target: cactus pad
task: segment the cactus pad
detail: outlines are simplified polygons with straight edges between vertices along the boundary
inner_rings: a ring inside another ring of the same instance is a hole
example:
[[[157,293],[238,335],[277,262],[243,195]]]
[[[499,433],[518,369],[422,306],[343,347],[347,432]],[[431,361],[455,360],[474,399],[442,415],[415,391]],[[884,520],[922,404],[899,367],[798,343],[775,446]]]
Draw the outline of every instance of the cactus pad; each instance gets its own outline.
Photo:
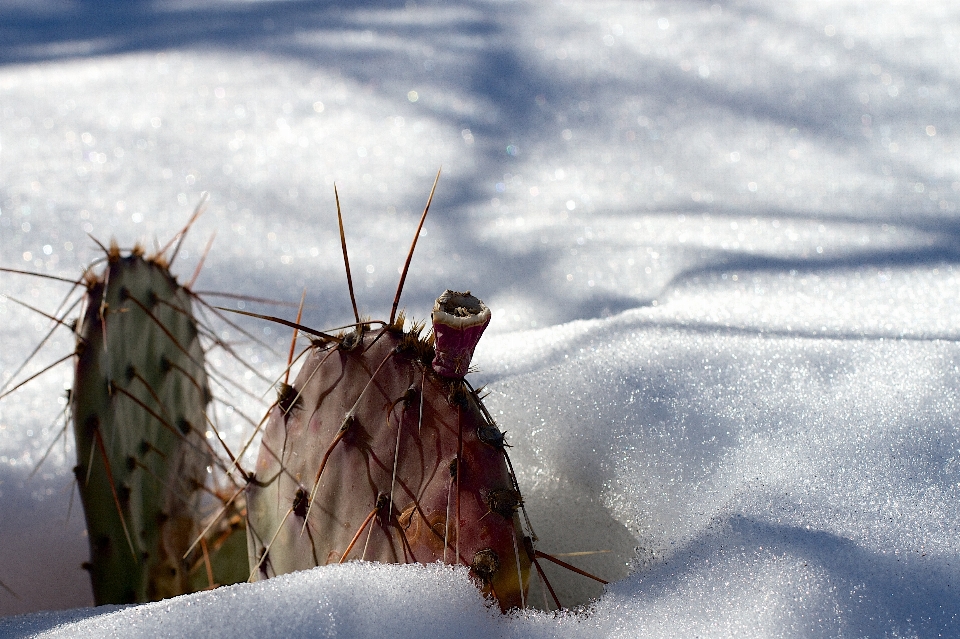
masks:
[[[357,331],[336,337],[315,340],[294,384],[283,389],[269,416],[254,475],[247,489],[249,551],[254,580],[316,566],[356,559],[396,563],[465,563],[484,591],[496,597],[502,609],[524,606],[532,556],[517,511],[523,502],[506,457],[504,439],[471,386],[463,379],[472,351],[490,317],[489,309],[468,293],[445,292],[436,304],[433,333],[425,340],[418,325],[405,332],[403,317],[391,325],[360,324]]]
[[[124,257],[114,245],[108,252],[103,273],[88,272],[85,311],[77,328],[78,352],[75,383],[71,396],[78,461],[76,473],[86,518],[91,557],[88,565],[97,604],[148,601],[191,592],[187,565],[182,558],[199,531],[197,510],[213,454],[202,434],[206,431],[206,409],[210,396],[196,321],[191,312],[191,295],[174,280],[161,258],[146,259],[139,249]]]

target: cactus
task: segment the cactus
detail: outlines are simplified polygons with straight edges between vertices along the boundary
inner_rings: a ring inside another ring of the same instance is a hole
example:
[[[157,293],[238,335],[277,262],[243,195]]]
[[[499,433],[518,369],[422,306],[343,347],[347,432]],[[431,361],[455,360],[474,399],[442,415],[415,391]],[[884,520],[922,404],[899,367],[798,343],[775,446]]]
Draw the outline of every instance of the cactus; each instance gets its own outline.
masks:
[[[76,475],[87,520],[91,559],[88,564],[97,604],[155,600],[244,579],[254,580],[347,559],[425,563],[437,561],[467,565],[483,591],[496,599],[503,610],[524,606],[532,566],[559,608],[560,604],[537,560],[543,558],[591,578],[603,581],[538,550],[502,434],[466,377],[474,349],[490,319],[490,310],[469,292],[444,291],[434,306],[431,331],[424,337],[422,323],[408,326],[397,308],[417,239],[410,248],[388,321],[359,320],[340,217],[343,253],[356,322],[350,332],[331,335],[280,319],[234,311],[276,321],[314,335],[307,358],[294,384],[282,383],[263,436],[255,472],[244,472],[232,454],[229,468],[208,445],[206,408],[210,398],[199,325],[190,308],[199,297],[172,277],[162,251],[148,259],[138,247],[123,256],[115,244],[107,250],[103,272],[86,272],[85,312],[77,326],[76,379],[70,398],[78,456]],[[222,494],[204,486],[214,464],[229,478],[237,470],[246,486]],[[215,494],[204,506],[222,506],[213,517],[204,517],[203,490]],[[432,190],[417,231],[419,236],[433,196]]]
[[[0,392],[0,400],[66,360],[75,359],[75,384],[68,394],[77,451],[76,479],[84,508],[91,557],[84,567],[89,570],[96,604],[151,601],[247,578],[245,519],[241,490],[222,496],[210,478],[210,465],[228,470],[203,435],[216,430],[205,415],[211,397],[199,335],[204,330],[192,312],[192,302],[201,298],[175,280],[164,255],[172,242],[149,259],[138,246],[124,255],[114,242],[78,281],[3,267],[0,271],[62,281],[74,287],[54,316],[19,301],[9,299],[53,321],[55,327],[71,326],[77,340],[75,350],[13,386],[12,382],[53,333],[43,339]],[[84,310],[78,323],[65,320],[82,300]],[[187,226],[174,238],[181,240],[202,209],[202,201]],[[76,287],[86,288],[85,295],[71,304],[67,303]],[[36,472],[54,446],[58,436],[37,463]],[[207,515],[211,508],[220,511],[210,519]],[[200,536],[200,523],[210,523]]]
[[[154,600],[190,592],[187,568],[181,558],[199,531],[196,513],[213,454],[202,435],[206,430],[206,409],[210,396],[196,322],[191,313],[191,296],[174,280],[161,259],[146,259],[138,248],[125,257],[114,244],[108,251],[106,268],[100,276],[88,271],[86,309],[78,328],[78,353],[75,382],[71,395],[78,464],[75,469],[86,518],[91,557],[88,567],[97,603],[124,603]]]
[[[202,327],[192,311],[194,301],[210,306],[171,275],[165,253],[180,238],[172,253],[175,257],[187,231],[203,210],[202,201],[187,226],[153,257],[146,257],[139,246],[122,253],[114,241],[78,281],[12,269],[0,270],[63,281],[85,289],[85,294],[68,307],[63,317],[48,314],[21,302],[17,303],[54,321],[55,327],[70,326],[76,337],[76,350],[0,394],[0,399],[67,359],[75,359],[75,383],[68,395],[77,452],[76,478],[86,519],[91,560],[83,565],[90,573],[95,603],[129,603],[156,600],[247,578],[242,490],[219,489],[210,474],[214,466],[231,483],[230,469],[206,440],[209,433],[219,434],[206,415],[211,398],[200,335],[229,351],[210,330]],[[80,320],[67,323],[64,317],[82,302]],[[14,375],[18,375],[49,337],[49,333]],[[57,439],[37,463],[38,469]]]
[[[353,558],[396,563],[466,563],[487,592],[496,596],[502,608],[523,607],[530,566],[518,513],[521,497],[505,460],[503,436],[486,413],[479,397],[463,378],[472,347],[453,352],[436,349],[419,335],[418,325],[404,333],[402,319],[375,330],[369,323],[336,339],[317,339],[296,380],[273,408],[262,442],[255,475],[247,490],[249,547],[254,576],[261,578]],[[452,295],[482,310],[457,317],[438,309],[434,314],[434,334],[437,338],[482,331],[491,313],[473,296],[458,293]]]
[[[310,333],[314,338],[294,384],[281,384],[277,400],[269,413],[254,473],[247,475],[248,545],[252,581],[311,567],[351,560],[465,564],[484,593],[495,597],[502,610],[526,606],[531,567],[535,567],[552,594],[537,558],[557,560],[535,549],[536,537],[523,510],[523,500],[507,453],[504,437],[466,377],[473,350],[490,319],[490,310],[469,292],[446,291],[437,299],[432,316],[432,331],[424,338],[422,323],[406,327],[403,315],[395,312],[415,245],[415,239],[402,273],[389,321],[361,321],[354,302],[355,325],[353,331],[332,335],[275,318],[268,318]],[[341,237],[351,299],[353,294],[338,200]],[[419,222],[422,227],[433,192]]]

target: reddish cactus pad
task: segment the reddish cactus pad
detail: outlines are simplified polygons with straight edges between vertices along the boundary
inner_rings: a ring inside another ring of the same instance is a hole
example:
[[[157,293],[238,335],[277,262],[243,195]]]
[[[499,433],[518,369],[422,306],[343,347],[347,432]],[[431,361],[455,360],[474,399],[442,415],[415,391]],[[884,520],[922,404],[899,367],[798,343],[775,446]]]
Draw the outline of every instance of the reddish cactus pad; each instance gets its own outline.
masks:
[[[479,398],[462,377],[490,311],[470,303],[459,304],[470,335],[451,336],[449,322],[445,330],[467,362],[446,375],[436,372],[452,370],[438,365],[432,343],[419,337],[418,331],[402,332],[402,318],[393,326],[347,334],[341,341],[322,340],[315,342],[293,386],[285,388],[269,416],[255,472],[248,489],[248,542],[253,580],[350,559],[400,563],[459,563],[468,565],[484,591],[496,597],[502,609],[525,606],[530,561],[517,511],[522,499],[505,457],[503,436],[484,409]],[[480,322],[470,321],[475,315],[486,313]]]

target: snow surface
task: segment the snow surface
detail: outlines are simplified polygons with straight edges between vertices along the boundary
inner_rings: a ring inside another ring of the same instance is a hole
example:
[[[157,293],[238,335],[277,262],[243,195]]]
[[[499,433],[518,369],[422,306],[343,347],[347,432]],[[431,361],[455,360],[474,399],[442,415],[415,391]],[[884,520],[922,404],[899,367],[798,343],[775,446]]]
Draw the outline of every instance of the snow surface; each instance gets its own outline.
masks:
[[[365,0],[345,6],[323,1],[0,1],[0,265],[74,277],[99,253],[90,238],[164,242],[181,227],[204,190],[211,203],[180,252],[174,270],[188,280],[211,233],[218,234],[195,288],[297,301],[307,288],[307,325],[338,326],[351,317],[336,234],[333,183],[339,187],[360,306],[374,318],[386,315],[405,253],[437,168],[444,170],[403,296],[408,312],[422,319],[443,288],[471,289],[494,310],[493,325],[478,349],[476,382],[488,384],[488,405],[505,431],[542,549],[558,553],[608,550],[570,560],[614,582],[604,590],[554,570],[566,602],[597,601],[577,614],[533,612],[505,619],[489,610],[461,572],[439,566],[405,567],[351,563],[131,608],[63,610],[91,605],[82,517],[72,499],[73,444],[59,442],[36,474],[30,473],[57,434],[71,372],[61,365],[0,402],[0,583],[0,636],[410,636],[713,637],[960,636],[960,222],[959,218],[960,4],[915,1],[539,2]],[[0,284],[0,384],[5,384],[50,325],[11,299],[54,311],[67,291],[62,283],[3,273]],[[241,353],[268,378],[281,372],[288,333],[252,320],[244,323],[278,351],[243,342]],[[257,417],[263,404],[225,391],[216,415],[232,443],[251,432],[237,410]],[[211,366],[261,395],[270,386],[218,351]],[[60,330],[18,380],[71,351],[70,335]],[[246,302],[246,310],[293,315],[292,309]],[[222,336],[235,341],[237,332],[218,323]]]

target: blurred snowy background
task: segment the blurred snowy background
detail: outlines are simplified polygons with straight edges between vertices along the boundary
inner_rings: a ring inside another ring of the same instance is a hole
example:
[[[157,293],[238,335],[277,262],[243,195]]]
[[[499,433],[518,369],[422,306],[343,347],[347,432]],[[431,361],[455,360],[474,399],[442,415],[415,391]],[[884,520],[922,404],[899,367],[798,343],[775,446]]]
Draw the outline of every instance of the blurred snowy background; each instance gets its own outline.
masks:
[[[183,225],[204,190],[211,202],[177,258],[175,271],[188,280],[211,233],[218,234],[195,288],[296,301],[307,288],[305,324],[325,328],[351,319],[336,230],[333,184],[338,186],[362,312],[387,315],[401,264],[436,170],[444,170],[402,300],[409,313],[423,319],[443,288],[471,289],[492,307],[494,320],[478,352],[479,382],[489,382],[489,406],[505,429],[544,551],[610,550],[578,561],[614,582],[605,592],[555,573],[569,602],[601,597],[586,616],[491,619],[459,575],[434,568],[341,567],[104,616],[91,611],[0,622],[0,635],[17,636],[94,614],[67,635],[181,631],[188,634],[283,636],[418,634],[442,636],[960,636],[960,127],[960,4],[917,0],[671,1],[213,1],[0,1],[0,265],[75,278],[99,252],[91,238],[163,243]],[[74,453],[69,437],[28,477],[58,432],[71,370],[65,364],[0,401],[0,582],[0,615],[91,605],[82,514],[71,500]],[[9,297],[52,311],[68,291],[61,283],[2,273],[0,289],[0,384],[6,384],[50,324]],[[240,352],[269,377],[280,372],[285,356],[248,343]],[[18,380],[71,351],[70,334],[62,329]],[[211,366],[265,394],[269,386],[220,353]],[[253,321],[243,324],[283,350],[290,333]],[[251,429],[220,403],[217,412],[234,442]],[[374,626],[358,612],[375,604],[385,611]],[[245,310],[293,315],[289,309],[246,303]],[[242,397],[224,398],[255,414],[262,409]]]

